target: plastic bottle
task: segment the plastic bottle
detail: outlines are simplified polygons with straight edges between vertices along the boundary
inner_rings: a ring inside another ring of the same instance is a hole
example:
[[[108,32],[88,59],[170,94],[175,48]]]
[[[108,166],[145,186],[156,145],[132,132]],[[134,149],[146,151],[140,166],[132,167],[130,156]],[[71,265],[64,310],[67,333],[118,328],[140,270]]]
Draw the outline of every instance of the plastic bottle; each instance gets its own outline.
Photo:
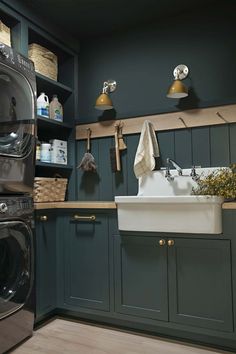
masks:
[[[63,121],[63,109],[61,104],[58,100],[58,99],[57,95],[53,95],[52,101],[50,102],[49,109],[49,114],[50,118],[61,122]]]
[[[36,160],[39,161],[40,161],[41,157],[41,145],[40,141],[37,140],[36,147]]]
[[[37,99],[37,115],[49,118],[49,100],[47,94],[46,96],[44,92],[43,91]]]
[[[46,162],[50,163],[51,161],[51,144],[47,143],[42,143],[41,146],[40,154],[40,158],[41,162]]]

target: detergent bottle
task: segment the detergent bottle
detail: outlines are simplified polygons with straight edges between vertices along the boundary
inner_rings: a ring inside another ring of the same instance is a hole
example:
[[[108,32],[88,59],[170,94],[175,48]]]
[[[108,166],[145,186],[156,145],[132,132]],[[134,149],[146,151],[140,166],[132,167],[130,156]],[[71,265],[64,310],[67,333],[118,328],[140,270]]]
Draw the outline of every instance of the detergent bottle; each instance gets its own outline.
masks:
[[[43,91],[37,99],[37,115],[42,116],[48,118],[49,118],[49,100],[47,94],[46,96],[44,92]]]
[[[58,99],[57,95],[53,95],[52,101],[50,102],[49,109],[49,114],[50,118],[61,122],[63,121],[63,109],[61,104],[58,100]]]

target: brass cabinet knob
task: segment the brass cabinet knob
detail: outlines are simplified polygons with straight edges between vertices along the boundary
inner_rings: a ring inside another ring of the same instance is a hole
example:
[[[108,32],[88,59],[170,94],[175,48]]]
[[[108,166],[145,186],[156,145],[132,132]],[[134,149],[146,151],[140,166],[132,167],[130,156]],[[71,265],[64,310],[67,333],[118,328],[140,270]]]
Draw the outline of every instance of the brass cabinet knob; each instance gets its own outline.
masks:
[[[48,220],[48,217],[46,215],[42,215],[41,217],[40,215],[40,219],[39,217],[40,221],[44,221],[44,222]]]
[[[168,240],[167,243],[169,247],[174,246],[174,242],[175,244],[174,240]]]
[[[164,239],[160,239],[159,241],[159,245],[162,246],[164,246],[166,242]]]

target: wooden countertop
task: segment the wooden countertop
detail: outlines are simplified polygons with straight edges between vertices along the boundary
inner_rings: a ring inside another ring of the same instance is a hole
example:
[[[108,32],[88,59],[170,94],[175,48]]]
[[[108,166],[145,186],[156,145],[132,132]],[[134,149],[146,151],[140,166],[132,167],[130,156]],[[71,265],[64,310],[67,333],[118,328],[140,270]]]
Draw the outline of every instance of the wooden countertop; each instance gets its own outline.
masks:
[[[226,202],[222,204],[222,209],[236,209],[236,202]]]
[[[116,209],[116,205],[115,202],[109,201],[91,201],[87,202],[79,201],[68,201],[64,202],[53,202],[35,203],[33,207],[37,210],[52,209]]]

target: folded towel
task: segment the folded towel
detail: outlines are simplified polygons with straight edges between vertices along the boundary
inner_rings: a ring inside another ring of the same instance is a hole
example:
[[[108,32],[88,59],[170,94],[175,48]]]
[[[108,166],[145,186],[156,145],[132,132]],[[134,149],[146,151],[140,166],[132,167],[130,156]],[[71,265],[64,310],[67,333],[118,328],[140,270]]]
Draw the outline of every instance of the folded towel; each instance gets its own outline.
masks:
[[[142,127],[141,134],[138,146],[135,157],[134,166],[134,172],[136,177],[138,178],[143,175],[151,171],[155,168],[155,158],[160,156],[159,152],[159,148],[154,128],[151,122],[146,120]]]

